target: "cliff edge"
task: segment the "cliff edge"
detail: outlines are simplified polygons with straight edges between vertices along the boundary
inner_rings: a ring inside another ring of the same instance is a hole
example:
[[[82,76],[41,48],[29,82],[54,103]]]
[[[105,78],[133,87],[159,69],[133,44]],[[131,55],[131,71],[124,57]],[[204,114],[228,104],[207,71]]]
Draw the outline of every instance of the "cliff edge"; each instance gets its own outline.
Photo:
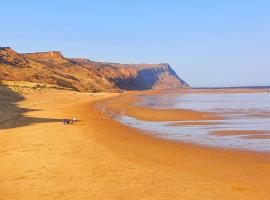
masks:
[[[137,90],[160,89],[173,88],[188,87],[188,84],[180,78],[178,76],[169,64],[122,64],[114,63],[96,62],[81,58],[65,58],[60,51],[42,52],[20,54],[8,47],[2,47],[0,50],[0,80],[25,81],[48,84],[51,84],[83,92],[102,92],[100,91],[112,92],[124,90]]]

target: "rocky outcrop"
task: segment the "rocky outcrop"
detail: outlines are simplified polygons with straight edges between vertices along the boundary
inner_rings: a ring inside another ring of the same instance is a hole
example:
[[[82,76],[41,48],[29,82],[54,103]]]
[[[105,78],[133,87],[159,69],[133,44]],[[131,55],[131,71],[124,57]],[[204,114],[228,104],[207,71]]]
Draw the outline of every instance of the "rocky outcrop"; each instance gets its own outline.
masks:
[[[29,63],[28,61],[23,55],[19,54],[13,50],[9,47],[0,47],[0,63],[1,63],[13,66],[22,66],[20,67],[27,65]]]
[[[147,65],[139,67],[134,66],[133,69],[131,67],[132,72],[127,76],[120,76],[115,78],[114,81],[117,86],[121,89],[128,90],[138,90],[159,89],[173,88],[184,87],[188,87],[188,84],[178,77],[177,75],[170,66],[169,64],[160,64],[158,65],[149,67]]]
[[[65,58],[59,51],[44,52],[21,54],[18,53],[9,48],[0,48],[0,79],[4,80],[27,81],[51,84],[73,89],[78,91],[89,92],[110,91],[133,90],[164,89],[169,88],[188,87],[188,84],[178,77],[169,64],[120,64],[116,63],[94,62],[87,59],[79,59]]]
[[[27,58],[34,60],[49,62],[63,63],[67,62],[66,61],[61,52],[59,51],[51,51],[47,52],[41,52],[33,53],[29,53],[21,54]]]

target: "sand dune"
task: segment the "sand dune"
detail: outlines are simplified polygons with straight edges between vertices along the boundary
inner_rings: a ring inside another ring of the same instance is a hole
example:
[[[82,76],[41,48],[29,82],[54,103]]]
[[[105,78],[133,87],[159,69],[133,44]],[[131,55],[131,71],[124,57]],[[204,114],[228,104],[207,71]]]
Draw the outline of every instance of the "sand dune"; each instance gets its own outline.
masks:
[[[174,142],[163,141],[149,136],[131,128],[125,126],[99,113],[94,106],[97,101],[104,100],[119,94],[89,94],[52,90],[24,96],[16,105],[25,110],[15,119],[11,119],[7,122],[0,124],[0,199],[6,200],[25,199],[159,199],[269,199],[270,179],[270,157],[266,154],[216,149]],[[80,121],[74,125],[65,126],[60,122],[65,116],[70,118],[74,116]],[[36,119],[55,119],[45,121]],[[5,123],[9,123],[9,126],[5,128]],[[123,100],[126,95],[122,95]]]

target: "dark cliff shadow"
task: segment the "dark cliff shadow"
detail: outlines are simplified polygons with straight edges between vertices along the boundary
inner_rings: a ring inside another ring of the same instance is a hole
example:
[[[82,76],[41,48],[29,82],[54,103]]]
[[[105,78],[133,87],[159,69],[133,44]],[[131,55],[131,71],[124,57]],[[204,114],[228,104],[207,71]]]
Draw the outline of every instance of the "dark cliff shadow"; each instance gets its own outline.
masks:
[[[61,122],[62,120],[63,119],[47,118],[38,118],[25,116],[24,114],[31,111],[37,111],[37,109],[33,109],[21,108],[17,106],[17,103],[24,100],[25,98],[21,95],[15,92],[9,88],[5,85],[0,83],[0,130],[26,126],[33,124],[42,123],[57,122]]]
[[[158,81],[160,73],[162,73],[162,71],[153,69],[144,69],[139,71],[138,71],[136,76],[127,78],[126,77],[122,78],[122,77],[115,78],[112,80],[110,81],[115,82],[115,83],[117,87],[123,90],[147,90],[152,89],[153,85]]]
[[[176,88],[189,86],[186,82],[179,78],[179,77],[176,73],[169,65],[165,65],[164,67],[152,68],[147,68],[138,70],[136,75],[134,75],[118,77],[110,79],[110,82],[112,82],[119,88],[123,90],[146,90],[153,89],[157,86],[161,85],[163,89],[164,88]]]

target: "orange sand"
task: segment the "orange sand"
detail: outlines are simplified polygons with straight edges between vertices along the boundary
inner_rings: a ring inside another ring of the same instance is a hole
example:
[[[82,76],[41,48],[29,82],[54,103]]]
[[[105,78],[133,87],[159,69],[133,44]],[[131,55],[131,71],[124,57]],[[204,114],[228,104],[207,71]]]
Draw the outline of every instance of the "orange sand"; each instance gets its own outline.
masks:
[[[264,154],[202,147],[174,142],[160,140],[147,135],[114,121],[110,118],[99,114],[93,105],[96,101],[114,96],[110,94],[104,94],[96,96],[69,92],[55,92],[29,95],[19,106],[27,108],[36,109],[28,112],[14,120],[7,122],[15,128],[0,129],[0,200],[63,199],[151,199],[211,199],[216,200],[239,199],[247,200],[256,199],[265,200],[270,198],[270,154]],[[51,118],[60,119],[75,116],[80,120],[76,125],[65,126],[59,122],[42,122],[37,118]],[[176,113],[181,114],[183,118],[201,118],[201,113],[186,112]],[[150,113],[152,109],[128,110],[135,115],[143,111]],[[165,118],[169,116],[161,111],[157,111]],[[118,101],[121,107],[122,101]]]

